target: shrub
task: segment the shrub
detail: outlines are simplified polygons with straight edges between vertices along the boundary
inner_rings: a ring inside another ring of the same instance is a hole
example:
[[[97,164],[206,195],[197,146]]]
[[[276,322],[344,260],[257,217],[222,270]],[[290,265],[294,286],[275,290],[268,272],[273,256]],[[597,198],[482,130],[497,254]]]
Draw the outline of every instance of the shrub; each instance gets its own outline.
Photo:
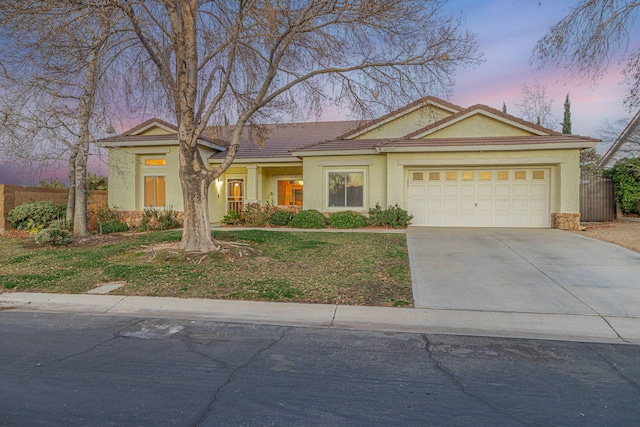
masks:
[[[34,240],[39,244],[48,244],[58,246],[62,246],[66,245],[72,241],[71,234],[68,230],[62,229],[55,227],[50,227],[40,231],[35,235]]]
[[[23,204],[13,209],[8,215],[8,219],[14,227],[21,230],[34,231],[39,231],[49,226],[54,221],[66,218],[66,206],[62,204],[57,204],[47,201],[38,201]]]
[[[263,206],[257,203],[249,203],[244,205],[243,210],[241,214],[241,223],[247,226],[258,227],[264,227],[268,225],[271,214],[271,208],[269,205]]]
[[[401,208],[396,203],[394,206],[390,206],[386,209],[382,209],[377,203],[375,208],[369,210],[369,219],[371,224],[375,226],[380,226],[394,228],[394,229],[407,228],[411,223],[413,216]]]
[[[178,212],[169,207],[168,207],[163,210],[149,207],[144,209],[141,221],[138,227],[138,231],[143,231],[166,230],[180,228],[181,224],[178,220]]]
[[[319,229],[326,228],[326,219],[324,215],[320,212],[316,210],[301,210],[298,214],[294,215],[289,224],[290,227],[298,228],[313,229]]]
[[[292,218],[291,212],[284,210],[277,210],[273,212],[269,220],[269,224],[272,226],[288,226]]]
[[[621,209],[626,213],[640,213],[638,210],[638,200],[640,200],[640,158],[625,158],[618,161],[607,173],[612,179],[614,183],[614,187],[617,201]]]
[[[99,230],[100,234],[107,234],[119,232],[126,232],[129,228],[127,224],[117,219],[114,219],[100,223]]]
[[[235,210],[231,210],[224,216],[221,222],[224,224],[235,225],[241,224],[242,219],[240,214],[236,211]]]
[[[332,228],[343,229],[348,229],[361,228],[367,226],[367,221],[364,216],[354,212],[350,211],[345,211],[341,212],[337,212],[330,216],[329,220],[329,224]]]

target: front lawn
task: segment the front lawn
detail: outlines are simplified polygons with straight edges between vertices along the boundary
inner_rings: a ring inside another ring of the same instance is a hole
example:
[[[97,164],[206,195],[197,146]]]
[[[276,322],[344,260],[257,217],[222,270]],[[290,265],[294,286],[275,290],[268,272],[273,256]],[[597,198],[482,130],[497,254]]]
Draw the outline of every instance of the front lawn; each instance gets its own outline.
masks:
[[[180,237],[180,231],[157,232],[108,238],[84,245],[58,248],[36,246],[31,240],[12,237],[0,237],[0,287],[22,291],[69,293],[83,293],[103,283],[124,282],[124,286],[111,294],[254,300],[389,306],[405,306],[413,303],[405,234],[292,232],[256,230],[214,231],[213,236],[224,243],[225,252],[206,255],[180,252],[176,247]]]

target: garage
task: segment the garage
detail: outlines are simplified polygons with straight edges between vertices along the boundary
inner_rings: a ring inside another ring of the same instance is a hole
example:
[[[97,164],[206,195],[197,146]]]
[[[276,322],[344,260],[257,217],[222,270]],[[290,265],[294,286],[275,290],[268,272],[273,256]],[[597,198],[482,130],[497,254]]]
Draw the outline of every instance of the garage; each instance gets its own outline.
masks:
[[[411,224],[419,226],[486,227],[521,227],[544,228],[550,227],[550,168],[470,168],[468,169],[439,169],[409,170],[408,199],[408,210],[414,217]]]

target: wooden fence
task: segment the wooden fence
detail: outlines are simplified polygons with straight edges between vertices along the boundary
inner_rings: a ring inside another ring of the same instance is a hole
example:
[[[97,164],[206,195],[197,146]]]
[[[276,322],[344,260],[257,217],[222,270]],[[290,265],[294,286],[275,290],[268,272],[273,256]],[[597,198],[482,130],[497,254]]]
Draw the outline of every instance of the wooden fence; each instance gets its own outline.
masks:
[[[616,205],[613,181],[594,174],[582,171],[581,175],[580,194],[580,210],[582,222],[596,222],[612,220],[616,218]]]
[[[68,189],[62,189],[38,187],[29,187],[8,185],[0,184],[0,233],[13,228],[7,220],[9,212],[15,207],[27,202],[40,201],[49,201],[60,204],[67,204]],[[108,200],[107,191],[97,190],[89,192],[88,208],[108,206]]]

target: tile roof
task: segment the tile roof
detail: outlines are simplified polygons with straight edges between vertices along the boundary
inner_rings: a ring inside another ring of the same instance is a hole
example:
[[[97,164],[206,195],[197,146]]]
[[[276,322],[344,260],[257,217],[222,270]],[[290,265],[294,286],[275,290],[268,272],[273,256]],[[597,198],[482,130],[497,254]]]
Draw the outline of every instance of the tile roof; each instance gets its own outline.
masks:
[[[245,127],[236,159],[263,158],[282,158],[291,157],[291,151],[299,147],[320,141],[332,140],[346,131],[359,125],[361,121],[329,121],[327,122],[307,122],[283,124],[257,125],[250,125]],[[210,134],[228,140],[233,129],[232,126],[206,128]],[[213,154],[209,159],[221,159],[225,157],[225,152]],[[259,144],[262,139],[263,143]]]
[[[640,109],[630,121],[606,152],[601,158],[597,166],[599,168],[610,166],[609,164],[619,150],[628,140],[634,133],[636,133],[640,126]]]
[[[176,126],[164,121],[160,119],[152,118],[119,135],[100,139],[98,142],[105,145],[122,143],[141,142],[152,140],[157,141],[177,141],[177,134],[178,130]],[[168,128],[176,132],[176,134],[156,135],[136,135],[137,132],[147,127],[152,123],[156,123],[160,125]],[[199,139],[221,147],[227,147],[226,141],[204,132]]]

